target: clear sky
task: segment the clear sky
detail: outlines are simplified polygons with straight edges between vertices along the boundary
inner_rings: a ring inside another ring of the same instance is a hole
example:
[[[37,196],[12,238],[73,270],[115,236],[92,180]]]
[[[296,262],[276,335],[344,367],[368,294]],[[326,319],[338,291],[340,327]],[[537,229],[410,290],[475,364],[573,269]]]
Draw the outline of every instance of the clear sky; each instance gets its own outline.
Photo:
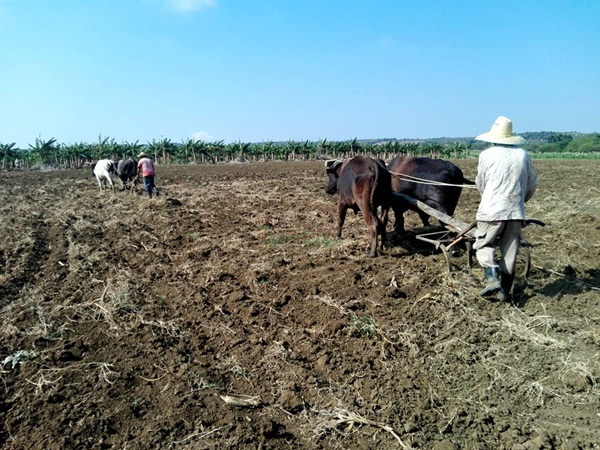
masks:
[[[408,138],[469,137],[488,131],[498,114],[512,118],[515,132],[538,131],[600,132],[600,0],[436,0],[0,0],[0,143],[14,143],[25,149],[37,139],[56,138],[59,143],[97,142],[99,135],[129,142],[167,138],[176,143],[193,136],[208,141],[242,142]]]

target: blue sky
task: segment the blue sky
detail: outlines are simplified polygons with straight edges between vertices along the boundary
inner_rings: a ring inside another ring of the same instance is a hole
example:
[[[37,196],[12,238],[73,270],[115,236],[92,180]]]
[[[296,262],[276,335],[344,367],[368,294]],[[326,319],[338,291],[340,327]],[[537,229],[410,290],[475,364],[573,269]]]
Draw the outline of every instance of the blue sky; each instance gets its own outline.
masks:
[[[565,131],[600,132],[600,0],[501,1],[359,0],[0,0],[0,143],[16,142],[20,149],[40,139],[56,138],[59,143],[96,142],[99,135],[129,142],[167,138],[177,143],[192,136],[209,141],[242,142],[404,138],[467,137],[488,131],[498,114],[512,118],[515,131]]]

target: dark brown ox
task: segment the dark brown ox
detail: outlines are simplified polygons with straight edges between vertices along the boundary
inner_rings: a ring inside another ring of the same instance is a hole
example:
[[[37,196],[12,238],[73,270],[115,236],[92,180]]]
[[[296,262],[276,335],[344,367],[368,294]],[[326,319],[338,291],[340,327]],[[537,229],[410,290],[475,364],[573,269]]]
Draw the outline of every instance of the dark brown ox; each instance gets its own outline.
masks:
[[[472,181],[465,179],[461,170],[449,161],[422,157],[400,156],[391,160],[387,166],[392,178],[392,191],[404,194],[416,199],[449,216],[453,215],[464,184],[475,184]],[[391,206],[396,218],[394,226],[394,231],[401,234],[404,230],[404,221],[403,214],[409,209],[417,212],[425,227],[429,224],[429,215],[411,205],[400,197],[394,195]],[[449,184],[456,186],[447,186]]]
[[[360,210],[363,216],[371,237],[370,256],[377,257],[378,235],[381,235],[380,250],[386,237],[386,229],[391,199],[391,181],[390,174],[382,163],[369,157],[356,156],[345,161],[337,160],[326,161],[326,170],[329,180],[326,190],[328,194],[338,193],[338,208],[339,212],[337,232],[337,236],[341,237],[347,209],[351,208],[356,214]],[[381,220],[377,214],[378,206],[382,209]]]
[[[131,189],[132,185],[137,176],[137,161],[130,157],[124,160],[120,160],[117,165],[117,176],[122,180],[124,190]]]

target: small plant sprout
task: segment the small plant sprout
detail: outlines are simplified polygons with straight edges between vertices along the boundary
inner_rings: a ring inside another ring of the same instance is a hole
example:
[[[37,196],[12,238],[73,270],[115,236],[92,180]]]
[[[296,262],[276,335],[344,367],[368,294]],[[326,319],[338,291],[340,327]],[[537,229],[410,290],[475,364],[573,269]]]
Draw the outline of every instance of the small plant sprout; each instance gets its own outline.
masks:
[[[369,336],[369,337],[375,334],[377,330],[377,324],[371,316],[367,316],[360,318],[353,314],[352,315],[352,324],[361,334]]]

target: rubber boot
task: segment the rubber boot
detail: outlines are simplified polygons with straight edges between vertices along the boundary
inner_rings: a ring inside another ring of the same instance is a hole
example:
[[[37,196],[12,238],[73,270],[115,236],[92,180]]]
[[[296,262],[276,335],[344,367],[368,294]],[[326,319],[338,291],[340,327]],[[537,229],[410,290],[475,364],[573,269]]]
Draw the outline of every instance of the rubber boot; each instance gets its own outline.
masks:
[[[501,290],[499,291],[497,296],[498,300],[503,301],[507,301],[511,296],[511,291],[513,284],[515,276],[514,274],[508,274],[501,271],[500,276]]]
[[[484,267],[484,273],[487,283],[486,287],[479,294],[484,297],[489,297],[503,290],[500,281],[498,268]]]

